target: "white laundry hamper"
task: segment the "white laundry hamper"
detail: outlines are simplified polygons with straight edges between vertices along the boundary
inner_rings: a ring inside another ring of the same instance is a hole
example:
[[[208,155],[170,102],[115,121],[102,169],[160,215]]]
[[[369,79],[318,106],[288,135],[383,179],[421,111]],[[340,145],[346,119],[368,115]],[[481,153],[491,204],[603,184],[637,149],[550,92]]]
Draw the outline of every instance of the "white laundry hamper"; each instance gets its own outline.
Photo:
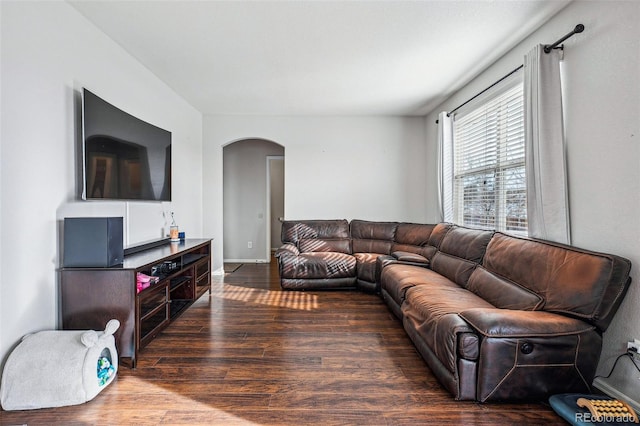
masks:
[[[91,400],[115,379],[118,367],[118,358],[113,333],[121,326],[118,320],[112,319],[107,323],[104,331],[97,332],[93,330],[61,330],[43,331],[26,335],[8,357],[4,368],[0,385],[0,402],[4,410],[23,410],[56,407],[81,404]]]

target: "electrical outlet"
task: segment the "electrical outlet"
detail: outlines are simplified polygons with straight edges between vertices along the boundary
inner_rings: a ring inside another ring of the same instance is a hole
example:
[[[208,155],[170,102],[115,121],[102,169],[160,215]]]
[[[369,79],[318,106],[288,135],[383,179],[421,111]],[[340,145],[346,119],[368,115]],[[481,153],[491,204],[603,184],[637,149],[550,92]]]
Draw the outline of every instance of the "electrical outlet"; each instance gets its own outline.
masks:
[[[253,244],[252,241],[248,241],[247,245],[248,249],[252,249],[253,248]]]

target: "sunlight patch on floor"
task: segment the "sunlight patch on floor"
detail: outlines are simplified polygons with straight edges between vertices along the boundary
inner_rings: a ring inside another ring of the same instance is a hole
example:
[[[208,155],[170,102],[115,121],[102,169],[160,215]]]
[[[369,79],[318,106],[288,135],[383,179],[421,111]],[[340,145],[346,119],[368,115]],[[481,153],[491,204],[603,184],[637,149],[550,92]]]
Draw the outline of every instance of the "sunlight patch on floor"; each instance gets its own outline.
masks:
[[[224,284],[222,288],[214,293],[214,296],[224,299],[264,305],[309,311],[318,309],[318,296],[302,292],[286,291],[278,291],[241,287]]]
[[[143,425],[152,424],[183,424],[192,426],[217,424],[251,426],[257,426],[258,424],[233,414],[223,408],[219,408],[208,402],[199,401],[199,394],[194,394],[173,392],[164,387],[155,384],[153,380],[148,380],[131,376],[120,377],[112,384],[113,389],[106,389],[102,398],[98,398],[90,404],[85,404],[87,409],[77,415],[77,420],[83,424],[96,424],[98,417],[101,424],[122,424],[123,411],[128,411],[132,409],[130,404],[123,409],[103,410],[100,403],[114,405],[118,402],[119,394],[117,388],[134,389],[143,389],[145,396],[156,400],[150,404],[145,404],[136,409],[140,417],[135,419],[135,424]],[[185,407],[184,409],[174,408],[163,411],[162,406],[175,407]],[[130,420],[136,416],[129,413],[124,416]]]

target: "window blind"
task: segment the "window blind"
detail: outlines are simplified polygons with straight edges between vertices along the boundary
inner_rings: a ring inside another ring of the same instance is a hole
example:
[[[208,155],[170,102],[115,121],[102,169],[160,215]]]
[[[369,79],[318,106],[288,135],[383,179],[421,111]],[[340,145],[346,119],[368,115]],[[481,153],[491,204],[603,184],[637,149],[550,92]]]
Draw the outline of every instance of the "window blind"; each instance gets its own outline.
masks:
[[[518,84],[498,95],[463,116],[456,116],[454,123],[454,183],[453,193],[455,222],[466,226],[504,231],[519,234],[526,234],[527,224],[525,167],[523,85]]]

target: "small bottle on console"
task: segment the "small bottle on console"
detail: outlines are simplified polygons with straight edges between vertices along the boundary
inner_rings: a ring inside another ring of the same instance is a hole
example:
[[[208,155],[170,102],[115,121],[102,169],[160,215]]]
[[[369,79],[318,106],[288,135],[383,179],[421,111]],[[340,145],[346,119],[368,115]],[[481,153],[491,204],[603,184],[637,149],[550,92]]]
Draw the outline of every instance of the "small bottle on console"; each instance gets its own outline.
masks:
[[[174,217],[174,213],[172,212],[171,211],[172,223],[170,227],[170,241],[173,242],[178,242],[180,241],[179,234],[179,228],[176,223]]]

